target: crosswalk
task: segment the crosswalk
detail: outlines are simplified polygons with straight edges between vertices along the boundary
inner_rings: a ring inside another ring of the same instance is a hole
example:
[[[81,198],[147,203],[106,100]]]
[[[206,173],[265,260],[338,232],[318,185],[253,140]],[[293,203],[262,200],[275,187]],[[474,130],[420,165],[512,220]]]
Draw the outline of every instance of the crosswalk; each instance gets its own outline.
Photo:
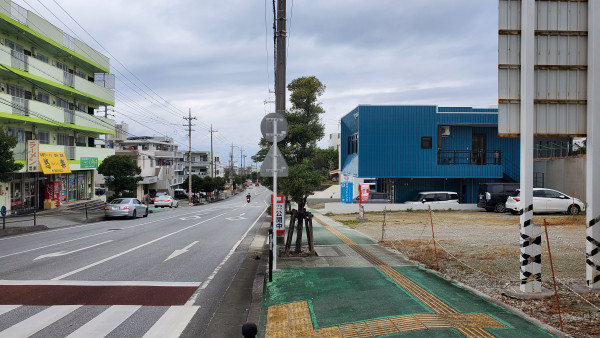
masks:
[[[68,305],[38,306],[15,305],[0,305],[0,338],[41,337],[53,337],[86,338],[114,336],[116,332],[122,332],[128,328],[135,328],[135,333],[126,334],[129,337],[142,337],[146,338],[155,337],[179,337],[200,307],[196,306],[151,306],[129,305],[96,306]],[[155,312],[159,312],[157,319]]]

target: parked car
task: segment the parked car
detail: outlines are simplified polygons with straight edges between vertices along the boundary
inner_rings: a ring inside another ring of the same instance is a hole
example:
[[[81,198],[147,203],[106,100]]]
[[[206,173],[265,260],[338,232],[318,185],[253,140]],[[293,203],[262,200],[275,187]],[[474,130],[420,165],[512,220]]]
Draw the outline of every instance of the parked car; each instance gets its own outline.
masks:
[[[458,195],[456,192],[444,191],[427,191],[418,193],[412,201],[407,201],[403,203],[408,204],[419,204],[442,205],[459,205]]]
[[[479,183],[477,206],[483,208],[487,211],[494,211],[500,213],[506,212],[505,202],[506,203],[508,197],[516,191],[520,187],[519,183],[511,183],[500,182],[496,183]]]
[[[169,195],[159,195],[161,196],[157,196],[154,200],[154,206],[157,207],[163,207],[161,208],[168,207],[173,208],[173,207],[177,208],[178,206],[178,201],[171,196]]]
[[[179,200],[180,199],[185,199],[185,200],[189,199],[189,197],[187,193],[186,193],[184,189],[175,189],[174,192],[174,198]]]
[[[365,201],[361,202],[364,204],[365,203],[391,203],[391,201],[388,194],[383,192],[370,192],[369,194],[369,198]],[[357,196],[353,201],[353,203],[359,203],[360,197],[361,196]]]
[[[570,214],[577,214],[585,210],[585,204],[579,199],[570,197],[566,194],[552,189],[542,188],[533,188],[533,213],[551,213],[560,212]],[[506,207],[512,214],[518,214],[524,207],[522,204],[520,196],[520,190],[516,190],[512,195],[507,198]]]
[[[141,203],[138,199],[134,198],[117,198],[108,203],[105,207],[105,217],[109,218],[114,217],[128,217],[132,218],[141,217],[148,217],[148,209],[146,205]]]

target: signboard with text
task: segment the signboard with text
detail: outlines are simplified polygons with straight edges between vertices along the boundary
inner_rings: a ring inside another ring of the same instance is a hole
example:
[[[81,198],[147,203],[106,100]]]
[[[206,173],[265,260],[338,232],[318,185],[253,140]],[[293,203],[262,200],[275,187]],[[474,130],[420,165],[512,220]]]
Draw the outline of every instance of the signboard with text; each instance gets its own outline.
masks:
[[[278,194],[276,199],[277,200],[273,201],[273,195],[271,195],[271,201],[272,219],[274,227],[276,231],[276,236],[283,236],[285,233],[285,209],[284,194]]]
[[[98,158],[96,157],[81,157],[80,160],[80,168],[85,169],[83,168],[97,169],[98,167]]]
[[[353,183],[351,182],[341,182],[340,185],[340,190],[341,202],[344,203],[353,203]]]
[[[369,198],[369,193],[370,189],[369,184],[360,184],[360,202],[364,202],[368,200]]]
[[[28,140],[27,143],[27,171],[30,172],[39,172],[39,163],[40,165],[39,156],[39,144],[40,144],[39,140]]]
[[[66,157],[64,152],[43,152],[43,151],[39,153],[40,159],[40,164],[42,168],[44,174],[52,174],[67,173],[71,173],[71,171]]]

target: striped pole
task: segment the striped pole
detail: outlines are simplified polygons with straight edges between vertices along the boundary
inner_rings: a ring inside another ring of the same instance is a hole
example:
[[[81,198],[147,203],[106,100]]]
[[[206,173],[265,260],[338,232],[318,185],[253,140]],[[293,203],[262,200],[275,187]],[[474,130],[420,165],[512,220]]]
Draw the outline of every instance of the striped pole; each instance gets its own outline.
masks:
[[[600,58],[600,1],[588,1],[588,63],[587,78],[588,82],[587,89],[587,135],[586,192],[586,198],[588,205],[586,211],[586,285],[592,289],[600,289],[600,194],[600,176],[597,171],[600,166],[600,98],[597,94],[600,89],[600,64],[597,62]]]
[[[520,111],[520,195],[522,203],[525,208],[520,217],[521,226],[520,231],[520,291],[526,293],[541,292],[541,226],[533,224],[533,152],[534,144],[533,139],[535,123],[534,118],[534,107],[535,91],[534,84],[535,76],[534,72],[535,52],[535,22],[536,6],[534,0],[522,0],[521,5],[521,49],[520,60],[521,64]]]

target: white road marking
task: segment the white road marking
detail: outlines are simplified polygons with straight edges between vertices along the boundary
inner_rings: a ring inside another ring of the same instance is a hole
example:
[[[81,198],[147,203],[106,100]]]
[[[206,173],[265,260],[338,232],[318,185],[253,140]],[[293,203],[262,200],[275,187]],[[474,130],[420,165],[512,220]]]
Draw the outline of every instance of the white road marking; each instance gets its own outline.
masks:
[[[227,220],[232,221],[236,221],[246,219],[245,217],[239,216],[232,216],[234,217],[230,217],[226,218]]]
[[[200,241],[195,241],[190,244],[182,249],[176,250],[166,259],[163,261],[165,262],[184,253],[188,251],[188,249],[199,242]]]
[[[16,285],[21,286],[31,285],[50,286],[58,285],[63,286],[147,286],[170,287],[197,287],[201,285],[201,282],[174,282],[152,281],[92,281],[70,280],[0,280],[0,286]]]
[[[56,305],[48,308],[8,328],[0,333],[0,338],[28,337],[34,334],[79,308],[82,305]]]
[[[181,229],[148,242],[142,244],[130,249],[114,255],[96,262],[62,275],[54,278],[51,280],[59,280],[88,269],[95,266],[106,262],[136,250],[171,236],[204,223],[221,216],[226,213],[223,213],[218,215],[200,222]]]
[[[116,305],[110,307],[99,315],[94,318],[66,337],[103,337],[107,335],[139,309],[142,306],[136,305]]]
[[[109,240],[104,242],[95,244],[87,247],[82,248],[68,252],[62,251],[57,252],[38,256],[33,260],[36,260],[49,257],[57,257],[66,255],[74,253],[88,249],[94,247],[107,243],[112,242],[112,240]]]
[[[192,306],[195,302],[200,292],[206,288],[222,267],[227,261],[235,251],[252,228],[255,226],[259,219],[263,217],[264,209],[253,223],[246,231],[243,235],[235,244],[229,252],[207,279],[194,293],[188,300],[185,305],[188,306]]]
[[[2,256],[0,256],[0,258],[3,258],[15,255],[29,252],[46,248],[62,244],[79,240],[96,236],[101,235],[106,233],[104,232],[100,233],[87,236],[77,238],[65,241],[39,247],[31,249],[13,253]]]
[[[179,337],[189,322],[190,322],[194,315],[200,307],[198,306],[171,306],[159,319],[142,338],[162,338],[171,337],[175,338]]]
[[[0,305],[0,315],[1,315],[19,307],[21,306],[19,305]]]

